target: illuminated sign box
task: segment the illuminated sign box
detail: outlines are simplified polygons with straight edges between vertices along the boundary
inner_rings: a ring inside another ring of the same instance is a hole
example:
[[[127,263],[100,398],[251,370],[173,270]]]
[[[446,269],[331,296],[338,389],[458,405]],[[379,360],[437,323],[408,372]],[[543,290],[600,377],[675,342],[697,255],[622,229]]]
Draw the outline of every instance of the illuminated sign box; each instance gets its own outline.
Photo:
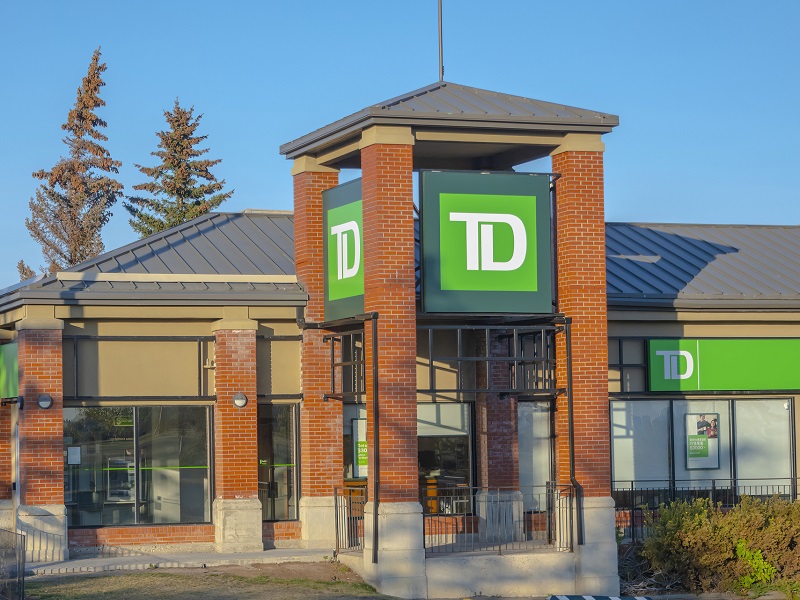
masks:
[[[323,213],[324,251],[324,305],[325,317],[327,321],[350,317],[364,312],[364,272],[362,198],[361,178],[322,192]]]
[[[432,313],[531,313],[545,314],[553,312],[553,294],[550,204],[550,176],[541,174],[422,171],[421,176],[422,297],[424,311]]]

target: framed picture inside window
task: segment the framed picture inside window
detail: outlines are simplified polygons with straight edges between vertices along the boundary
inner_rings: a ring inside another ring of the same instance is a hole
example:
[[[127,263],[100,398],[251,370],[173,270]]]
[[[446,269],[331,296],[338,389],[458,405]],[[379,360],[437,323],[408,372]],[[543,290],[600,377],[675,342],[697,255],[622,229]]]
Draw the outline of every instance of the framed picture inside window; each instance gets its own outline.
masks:
[[[685,438],[686,458],[686,470],[697,469],[718,469],[720,461],[719,454],[719,442],[720,420],[719,413],[688,413],[685,420],[686,432]]]

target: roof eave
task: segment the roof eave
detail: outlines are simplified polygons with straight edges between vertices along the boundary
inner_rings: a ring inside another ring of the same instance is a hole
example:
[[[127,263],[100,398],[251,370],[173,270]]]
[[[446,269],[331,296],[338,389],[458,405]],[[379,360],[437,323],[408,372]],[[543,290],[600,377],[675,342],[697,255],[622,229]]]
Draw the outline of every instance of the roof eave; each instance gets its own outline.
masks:
[[[390,125],[409,126],[413,128],[432,127],[460,129],[467,128],[475,129],[504,130],[512,129],[516,131],[532,132],[595,133],[608,133],[619,124],[619,118],[613,115],[604,115],[595,123],[589,123],[584,120],[565,120],[560,117],[542,117],[535,121],[505,117],[470,115],[447,116],[440,113],[416,113],[405,115],[390,115],[380,107],[370,107],[346,118],[280,146],[279,153],[291,160],[307,154],[313,154],[326,148],[342,142],[373,125]]]
[[[724,310],[749,310],[753,311],[796,310],[800,309],[800,296],[786,297],[777,297],[773,296],[756,298],[752,297],[686,297],[664,296],[618,295],[608,294],[607,301],[608,309],[665,308],[677,310],[683,309]]]

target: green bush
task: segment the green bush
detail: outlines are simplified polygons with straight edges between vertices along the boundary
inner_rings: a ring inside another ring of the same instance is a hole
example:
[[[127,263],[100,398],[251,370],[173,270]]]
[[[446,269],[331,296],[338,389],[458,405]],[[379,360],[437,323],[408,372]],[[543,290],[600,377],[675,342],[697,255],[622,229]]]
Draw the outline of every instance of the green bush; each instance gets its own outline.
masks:
[[[662,506],[649,520],[650,535],[644,542],[642,553],[650,562],[651,567],[680,578],[686,588],[692,591],[734,591],[739,593],[760,592],[769,589],[780,589],[792,597],[800,582],[800,502],[792,503],[775,497],[766,501],[744,497],[739,505],[731,509],[724,509],[704,499],[689,501],[678,501]]]

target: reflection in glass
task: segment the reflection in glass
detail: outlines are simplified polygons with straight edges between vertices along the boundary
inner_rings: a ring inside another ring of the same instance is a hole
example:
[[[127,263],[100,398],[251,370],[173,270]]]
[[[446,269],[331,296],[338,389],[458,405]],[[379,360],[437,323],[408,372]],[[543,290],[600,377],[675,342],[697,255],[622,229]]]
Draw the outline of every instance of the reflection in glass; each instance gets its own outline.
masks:
[[[65,495],[69,526],[119,525],[141,523],[193,523],[210,521],[210,505],[207,409],[203,407],[93,407],[64,409]]]
[[[205,522],[210,520],[208,484],[209,478],[205,407],[144,407],[137,409],[141,488],[140,523],[182,523]]]
[[[68,508],[68,525],[107,525],[135,523],[135,505],[134,434],[133,409],[128,407],[110,408],[64,408],[65,482],[65,503]]]

